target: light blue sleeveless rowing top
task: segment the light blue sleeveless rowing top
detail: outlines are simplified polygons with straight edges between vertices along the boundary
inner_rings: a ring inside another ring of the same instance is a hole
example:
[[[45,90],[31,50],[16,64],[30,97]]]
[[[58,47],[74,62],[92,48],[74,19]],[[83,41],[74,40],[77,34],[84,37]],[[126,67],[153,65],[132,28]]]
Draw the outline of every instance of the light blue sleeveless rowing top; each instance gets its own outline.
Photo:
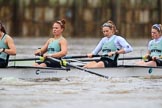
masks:
[[[58,52],[62,51],[61,50],[61,47],[59,43],[60,41],[63,37],[61,35],[61,37],[57,39],[50,42],[48,46],[47,52],[48,54],[52,54]]]
[[[109,41],[105,42],[102,47],[102,53],[103,55],[107,55],[108,53],[113,51],[117,51],[117,48],[114,42],[114,41],[116,37],[115,35],[111,41]],[[114,59],[116,55],[111,56],[113,57],[108,57],[113,60],[114,60]]]
[[[150,52],[151,52],[150,56],[158,56],[156,57],[162,56],[162,39],[160,40],[158,41],[160,42],[155,42],[155,40],[151,40],[153,41],[150,43]]]
[[[0,48],[3,48],[8,49],[9,48],[7,44],[5,44],[5,40],[7,36],[5,33],[2,37],[2,39],[0,41]],[[6,60],[7,60],[7,57],[9,55],[3,52],[0,52],[0,58]]]

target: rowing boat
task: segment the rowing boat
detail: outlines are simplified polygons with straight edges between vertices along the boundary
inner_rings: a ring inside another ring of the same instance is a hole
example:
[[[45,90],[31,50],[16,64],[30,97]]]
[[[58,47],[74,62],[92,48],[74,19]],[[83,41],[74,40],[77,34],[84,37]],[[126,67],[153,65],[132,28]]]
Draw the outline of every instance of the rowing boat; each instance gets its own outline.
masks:
[[[6,68],[0,68],[0,78],[9,77],[13,77],[23,79],[30,79],[57,78],[77,77],[91,77],[97,76],[105,78],[116,77],[145,77],[156,76],[161,77],[162,75],[162,67],[148,67],[144,66],[126,65],[119,65],[118,67],[100,68],[86,69],[82,67],[84,62],[81,61],[75,60],[74,63],[65,61],[50,57],[47,57],[50,59],[56,62],[57,62],[61,63],[62,67],[60,68],[56,68],[44,67],[46,68],[40,67],[35,67],[26,65],[26,63],[24,67],[24,62],[25,61],[40,60],[40,58],[35,58],[17,59],[10,59],[10,64],[13,60],[14,61],[13,64]],[[120,58],[120,60],[126,60],[141,59],[142,57],[133,57],[129,58]],[[88,56],[70,56],[65,58],[68,58],[66,59],[73,58],[78,58],[76,57],[83,58]],[[99,56],[101,55],[96,55],[96,57]],[[17,62],[19,62],[21,63],[17,64]],[[18,64],[23,64],[22,66]],[[16,60],[16,64],[15,62]]]
[[[124,66],[113,67],[107,68],[102,68],[86,69],[86,71],[84,70],[79,70],[75,68],[44,68],[28,66],[11,66],[7,68],[1,68],[0,71],[0,78],[9,77],[13,77],[23,79],[33,79],[50,78],[58,78],[75,77],[94,77],[95,75],[86,72],[87,70],[90,71],[100,74],[104,76],[111,77],[143,77],[154,76],[158,76],[158,77],[162,76],[162,68],[160,67],[153,67],[135,66],[126,65]]]

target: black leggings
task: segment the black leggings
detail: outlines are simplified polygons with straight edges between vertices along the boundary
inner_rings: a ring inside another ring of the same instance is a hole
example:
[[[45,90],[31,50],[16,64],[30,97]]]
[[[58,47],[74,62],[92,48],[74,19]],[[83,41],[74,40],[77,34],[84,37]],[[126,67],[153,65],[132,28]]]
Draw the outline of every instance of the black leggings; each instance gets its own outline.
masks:
[[[103,62],[105,67],[117,67],[117,61],[107,58],[101,57],[100,61],[102,61]]]
[[[36,62],[39,64],[44,63],[48,66],[46,67],[53,67],[60,68],[61,67],[60,63],[47,58],[46,58],[44,62]],[[59,58],[59,60],[60,60],[60,59]]]
[[[158,59],[155,60],[155,61],[157,65],[158,66],[162,66],[162,60]],[[152,58],[150,57],[149,56],[148,61],[145,62],[152,61]]]
[[[157,66],[162,66],[162,60],[157,59],[155,62],[156,62]]]
[[[6,61],[6,60],[0,58],[0,68],[6,68],[8,64]]]

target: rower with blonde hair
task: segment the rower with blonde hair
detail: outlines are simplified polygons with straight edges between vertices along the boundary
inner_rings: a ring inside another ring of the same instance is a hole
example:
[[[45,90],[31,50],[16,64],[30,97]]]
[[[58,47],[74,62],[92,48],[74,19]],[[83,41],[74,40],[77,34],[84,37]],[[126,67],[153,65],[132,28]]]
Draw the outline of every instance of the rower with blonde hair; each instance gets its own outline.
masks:
[[[162,57],[161,59],[162,55],[162,25],[160,24],[154,24],[153,26],[152,24],[151,31],[152,40],[149,41],[148,45],[148,49],[147,54],[145,54],[143,58],[147,59],[146,61],[144,60],[137,62],[136,65],[145,66],[154,66],[154,67],[158,66],[162,66]]]
[[[128,53],[133,51],[133,49],[129,43],[122,37],[117,35],[114,35],[119,31],[116,28],[115,24],[110,20],[108,21],[102,25],[102,31],[104,36],[100,41],[96,47],[91,53],[87,54],[87,56],[91,58],[93,55],[97,55],[100,51],[102,51],[102,55],[108,55],[106,56],[101,57],[99,61],[93,61],[89,63],[84,66],[85,68],[89,68],[104,67],[116,67],[117,65],[118,58],[119,54],[123,54]]]

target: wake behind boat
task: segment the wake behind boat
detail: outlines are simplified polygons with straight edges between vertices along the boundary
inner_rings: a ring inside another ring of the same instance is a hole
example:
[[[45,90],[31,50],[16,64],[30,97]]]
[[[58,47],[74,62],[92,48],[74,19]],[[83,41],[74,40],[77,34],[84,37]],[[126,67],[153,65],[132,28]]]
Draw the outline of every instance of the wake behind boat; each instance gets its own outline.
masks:
[[[0,68],[0,78],[9,77],[13,77],[23,79],[33,79],[50,78],[59,78],[76,77],[93,77],[96,75],[89,73],[86,72],[86,71],[71,67],[72,68],[44,68],[28,66],[11,66],[7,68]],[[108,68],[104,68],[86,69],[86,70],[94,72],[100,74],[104,76],[111,77],[152,77],[150,76],[158,77],[162,77],[162,68],[160,67],[150,67],[125,65],[123,66],[114,67]]]

